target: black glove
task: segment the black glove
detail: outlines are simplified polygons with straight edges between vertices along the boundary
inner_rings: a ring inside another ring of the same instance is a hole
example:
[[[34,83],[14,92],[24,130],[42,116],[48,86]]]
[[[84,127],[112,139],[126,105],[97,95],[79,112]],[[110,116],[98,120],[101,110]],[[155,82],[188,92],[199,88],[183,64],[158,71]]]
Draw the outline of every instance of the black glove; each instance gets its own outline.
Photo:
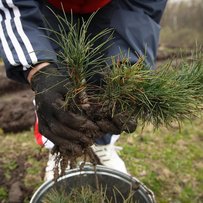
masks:
[[[135,131],[137,126],[137,120],[132,117],[127,116],[122,114],[118,114],[113,117],[113,118],[98,120],[100,121],[96,121],[97,127],[98,125],[100,129],[103,133],[120,134],[124,131],[128,133],[131,133]]]
[[[131,133],[135,131],[137,127],[137,121],[134,117],[130,116],[129,115],[124,113],[119,113],[121,114],[116,114],[112,119],[112,121],[117,128],[120,128],[121,133],[123,131],[124,131],[128,133]]]
[[[68,83],[68,76],[62,74],[52,63],[34,74],[31,80],[31,88],[35,91],[36,109],[39,121],[39,131],[56,145],[64,146],[68,149],[76,151],[78,154],[82,149],[82,144],[89,147],[92,143],[93,132],[99,132],[99,128],[91,121],[85,117],[81,115],[75,114],[69,111],[62,107],[65,101],[65,96],[68,90],[66,87]],[[74,147],[72,143],[75,143]]]

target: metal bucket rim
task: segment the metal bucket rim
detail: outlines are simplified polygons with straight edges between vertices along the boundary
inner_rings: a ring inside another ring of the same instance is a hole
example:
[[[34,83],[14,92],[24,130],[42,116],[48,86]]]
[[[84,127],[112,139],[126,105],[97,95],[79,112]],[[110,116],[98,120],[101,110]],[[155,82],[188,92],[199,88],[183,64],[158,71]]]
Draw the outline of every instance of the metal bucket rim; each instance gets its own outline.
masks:
[[[154,195],[155,194],[140,181],[137,178],[130,175],[126,174],[114,169],[106,167],[107,166],[97,165],[94,169],[94,166],[90,165],[85,165],[82,170],[80,168],[76,168],[67,170],[65,175],[59,178],[57,182],[59,182],[65,179],[75,176],[82,175],[95,174],[95,170],[96,172],[96,174],[110,176],[121,180],[129,184],[133,182],[135,182],[139,184],[142,189],[143,193],[147,194],[151,202],[152,203],[156,203]],[[40,198],[47,190],[53,186],[55,182],[53,180],[49,180],[49,181],[44,182],[35,192],[32,197],[30,201],[30,203],[34,203],[38,202],[35,200]]]

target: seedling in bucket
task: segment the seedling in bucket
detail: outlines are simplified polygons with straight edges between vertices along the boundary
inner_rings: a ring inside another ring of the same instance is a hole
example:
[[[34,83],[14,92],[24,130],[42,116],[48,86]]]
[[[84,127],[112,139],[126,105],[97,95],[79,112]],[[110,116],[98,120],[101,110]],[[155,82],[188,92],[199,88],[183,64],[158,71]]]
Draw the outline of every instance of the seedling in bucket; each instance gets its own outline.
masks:
[[[68,170],[66,174],[60,178],[59,178],[57,182],[51,181],[45,182],[35,193],[32,198],[30,203],[56,203],[56,201],[60,199],[61,203],[64,201],[67,203],[74,203],[78,202],[85,203],[142,203],[156,203],[152,192],[137,179],[125,174],[115,170],[101,166],[97,166],[96,170],[91,166],[86,165],[81,171],[79,168]]]

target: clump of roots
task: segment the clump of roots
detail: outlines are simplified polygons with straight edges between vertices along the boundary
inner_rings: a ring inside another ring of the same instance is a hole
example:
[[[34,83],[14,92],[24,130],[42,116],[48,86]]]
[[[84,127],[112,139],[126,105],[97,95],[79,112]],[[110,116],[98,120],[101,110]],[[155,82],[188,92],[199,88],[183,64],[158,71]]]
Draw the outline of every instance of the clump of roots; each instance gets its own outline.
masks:
[[[77,167],[78,166],[82,170],[86,162],[89,162],[95,166],[98,164],[101,164],[98,157],[95,154],[90,146],[87,146],[83,148],[82,155],[82,157],[80,153],[75,153],[74,150],[70,151],[69,149],[67,152],[67,146],[57,146],[55,145],[51,153],[56,155],[55,158],[54,177],[54,181],[58,181],[57,180],[59,177],[64,175],[66,171],[66,169],[72,169]],[[73,142],[72,147],[74,147],[74,143]]]

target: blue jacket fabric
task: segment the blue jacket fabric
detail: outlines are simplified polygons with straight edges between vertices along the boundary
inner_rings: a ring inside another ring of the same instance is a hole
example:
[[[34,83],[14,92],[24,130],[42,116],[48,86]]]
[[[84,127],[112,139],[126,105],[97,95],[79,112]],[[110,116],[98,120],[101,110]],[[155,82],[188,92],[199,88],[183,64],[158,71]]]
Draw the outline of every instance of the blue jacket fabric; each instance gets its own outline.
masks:
[[[42,0],[0,0],[0,54],[4,61],[6,69],[7,76],[12,79],[22,82],[26,82],[26,76],[31,68],[36,64],[45,61],[57,62],[57,54],[58,47],[46,36],[48,34],[41,28],[46,27],[44,19],[45,17],[53,27],[57,30],[58,26],[55,17],[47,7],[48,4]],[[117,55],[121,49],[123,53],[128,53],[131,61],[135,63],[139,55],[145,55],[147,64],[151,67],[153,67],[155,62],[159,38],[160,27],[159,23],[165,7],[167,0],[112,0],[111,2],[99,10],[93,20],[90,26],[89,32],[96,33],[107,27],[115,29],[115,33],[112,46],[106,50],[106,55],[109,56]],[[83,15],[75,14],[73,18],[82,17],[80,16],[87,18],[87,14]],[[60,14],[60,11],[52,7],[53,11]]]

